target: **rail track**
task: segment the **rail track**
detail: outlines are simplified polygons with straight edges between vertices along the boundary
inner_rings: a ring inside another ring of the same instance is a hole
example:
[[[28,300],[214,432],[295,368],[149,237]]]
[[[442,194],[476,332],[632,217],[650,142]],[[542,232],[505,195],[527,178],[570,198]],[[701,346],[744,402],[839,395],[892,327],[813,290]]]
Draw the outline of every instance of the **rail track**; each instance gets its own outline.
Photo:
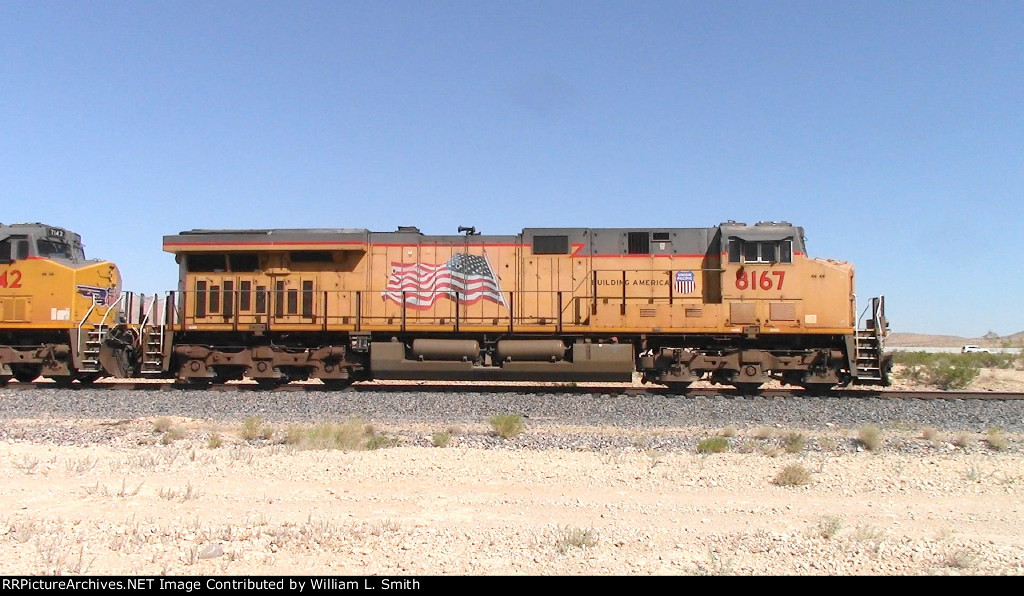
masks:
[[[318,383],[290,383],[269,389],[253,382],[235,382],[205,386],[176,383],[172,380],[112,380],[83,385],[78,384],[66,385],[45,381],[27,383],[11,382],[4,388],[16,390],[78,390],[95,389],[128,391],[135,390],[164,390],[168,391],[199,390],[219,392],[358,392],[397,393],[409,392],[446,393],[457,391],[471,393],[490,393],[602,395],[660,395],[682,398],[712,397],[719,396],[740,398],[757,396],[765,398],[816,397],[851,399],[881,398],[903,400],[1024,400],[1024,392],[974,391],[906,390],[843,388],[824,392],[803,390],[799,388],[765,388],[754,393],[730,388],[689,388],[683,391],[656,386],[640,387],[625,385],[610,385],[588,384],[584,386],[569,384],[544,385],[532,384],[512,384],[416,382],[380,384],[376,383],[358,383],[341,388],[337,388]]]

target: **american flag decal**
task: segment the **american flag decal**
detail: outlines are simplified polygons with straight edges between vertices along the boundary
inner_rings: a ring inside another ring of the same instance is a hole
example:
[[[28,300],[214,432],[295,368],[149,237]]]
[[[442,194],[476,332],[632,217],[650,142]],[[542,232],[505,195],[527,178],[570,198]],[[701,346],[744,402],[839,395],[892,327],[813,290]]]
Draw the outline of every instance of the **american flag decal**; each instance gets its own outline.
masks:
[[[679,271],[675,273],[674,284],[674,292],[678,294],[687,294],[692,293],[695,289],[695,277],[693,271]]]
[[[508,307],[502,294],[499,282],[486,257],[461,253],[453,255],[446,263],[438,265],[419,263],[391,263],[392,271],[382,296],[399,304],[403,304],[403,291],[406,306],[418,309],[430,308],[442,295],[458,300],[460,304],[474,304],[484,299]]]

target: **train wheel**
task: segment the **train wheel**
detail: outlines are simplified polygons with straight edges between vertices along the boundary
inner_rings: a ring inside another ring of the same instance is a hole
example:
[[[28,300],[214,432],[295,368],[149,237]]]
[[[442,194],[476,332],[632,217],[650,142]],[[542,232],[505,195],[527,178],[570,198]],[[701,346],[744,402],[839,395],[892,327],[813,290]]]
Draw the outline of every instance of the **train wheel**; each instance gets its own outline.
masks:
[[[816,396],[824,396],[829,394],[833,390],[834,385],[830,383],[809,383],[804,385],[805,392],[809,395]]]
[[[685,394],[687,391],[691,383],[689,382],[665,382],[667,389],[670,393],[681,394]]]
[[[734,383],[735,388],[741,392],[746,395],[755,395],[759,393],[762,383],[750,382],[744,383]]]
[[[214,370],[215,374],[214,383],[221,384],[231,381],[241,381],[244,377],[244,367],[217,367]]]
[[[14,378],[23,383],[29,383],[35,381],[40,376],[42,369],[41,365],[23,364],[25,365],[12,365],[11,368]]]
[[[322,381],[325,389],[328,390],[341,390],[351,386],[354,380],[350,378],[351,379],[336,379],[324,380]]]
[[[103,375],[100,373],[84,373],[86,374],[81,374],[78,378],[79,383],[83,385],[91,385]]]

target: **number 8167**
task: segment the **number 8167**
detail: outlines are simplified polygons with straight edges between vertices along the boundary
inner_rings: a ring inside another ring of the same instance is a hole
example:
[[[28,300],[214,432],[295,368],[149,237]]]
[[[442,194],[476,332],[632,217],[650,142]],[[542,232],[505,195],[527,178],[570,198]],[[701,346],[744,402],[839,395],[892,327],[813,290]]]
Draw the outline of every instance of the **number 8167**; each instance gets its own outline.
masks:
[[[772,271],[743,271],[737,273],[735,285],[738,290],[771,290],[773,289],[782,290],[785,276],[785,271],[777,270]]]

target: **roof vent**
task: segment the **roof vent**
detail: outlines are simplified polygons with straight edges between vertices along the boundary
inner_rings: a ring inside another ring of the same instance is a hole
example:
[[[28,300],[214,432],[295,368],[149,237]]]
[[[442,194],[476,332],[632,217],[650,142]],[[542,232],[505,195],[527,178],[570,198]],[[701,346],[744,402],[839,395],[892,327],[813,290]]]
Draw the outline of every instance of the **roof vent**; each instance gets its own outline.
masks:
[[[414,226],[398,226],[397,232],[412,233],[421,233],[418,227]]]

